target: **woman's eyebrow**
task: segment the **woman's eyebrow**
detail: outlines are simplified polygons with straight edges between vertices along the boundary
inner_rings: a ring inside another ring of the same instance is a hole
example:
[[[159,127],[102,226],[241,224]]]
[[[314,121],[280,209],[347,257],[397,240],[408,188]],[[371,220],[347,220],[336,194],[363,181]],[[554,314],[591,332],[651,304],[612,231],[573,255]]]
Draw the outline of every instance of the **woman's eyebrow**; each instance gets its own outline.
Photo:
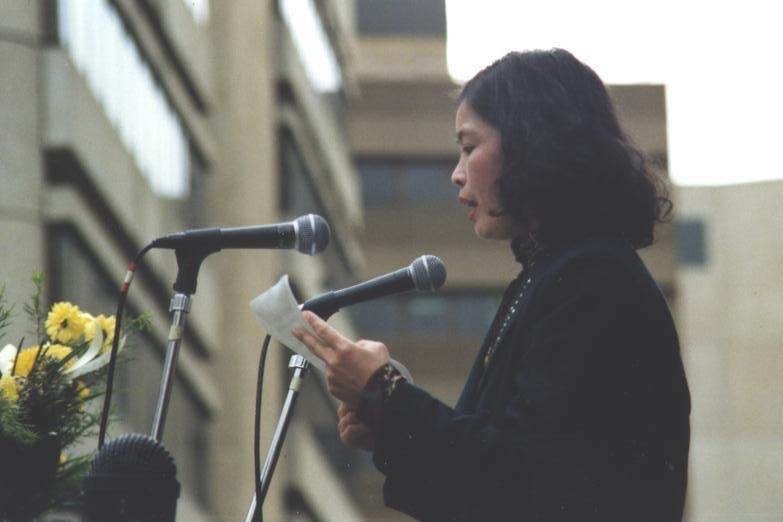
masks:
[[[459,145],[462,141],[463,137],[467,134],[472,134],[472,131],[469,129],[460,129],[456,134],[456,141]]]

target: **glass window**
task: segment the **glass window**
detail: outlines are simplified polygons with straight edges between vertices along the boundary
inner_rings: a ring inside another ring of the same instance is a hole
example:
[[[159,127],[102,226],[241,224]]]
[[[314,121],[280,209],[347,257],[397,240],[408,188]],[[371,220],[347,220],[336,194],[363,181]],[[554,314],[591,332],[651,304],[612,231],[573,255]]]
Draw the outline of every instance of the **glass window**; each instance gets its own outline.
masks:
[[[292,218],[309,213],[317,213],[329,221],[329,216],[324,210],[324,206],[313,183],[313,173],[308,169],[295,140],[288,130],[284,129],[278,134],[280,152],[279,157],[281,174],[280,195],[280,205],[286,217]],[[326,265],[324,286],[331,289],[337,289],[356,283],[355,278],[349,269],[349,263],[339,241],[335,240],[339,230],[332,228],[332,240],[329,247],[317,257]],[[314,296],[302,296],[306,299]]]
[[[395,167],[388,164],[378,163],[372,164],[361,166],[362,188],[363,197],[365,203],[371,205],[384,204],[392,202],[396,199],[396,183],[397,171]]]
[[[679,262],[683,265],[690,266],[700,266],[707,263],[707,257],[705,223],[702,218],[684,218],[676,221],[676,250]]]
[[[488,329],[493,319],[499,304],[501,292],[498,292],[496,296],[494,293],[488,295],[482,294],[455,296],[452,299],[452,324],[456,331],[465,333],[478,332],[482,332]]]
[[[452,158],[420,159],[360,159],[355,162],[361,179],[364,200],[367,205],[422,204],[430,204],[434,202],[449,202],[454,200],[454,191],[449,179],[454,163]]]
[[[406,316],[406,326],[414,331],[446,331],[448,328],[448,314],[449,310],[448,303],[444,298],[433,296],[412,296],[407,299],[405,308]]]
[[[454,195],[449,177],[453,165],[442,162],[410,162],[401,172],[403,196],[406,201],[415,202],[454,201]]]
[[[179,199],[187,196],[189,189],[189,160],[188,141],[181,122],[147,63],[140,55],[135,42],[127,32],[117,11],[105,0],[90,2],[60,0],[57,5],[59,38],[74,64],[86,79],[88,85],[133,157],[139,170],[145,175],[152,189],[160,196]]]
[[[364,337],[371,338],[399,332],[401,327],[404,323],[404,311],[400,305],[400,301],[392,297],[375,300],[355,305],[351,307],[347,310],[352,318],[358,332]]]
[[[437,337],[447,337],[456,333],[463,337],[474,335],[480,339],[489,327],[493,318],[502,295],[502,289],[485,289],[458,291],[435,295],[402,294],[364,303],[351,307],[350,312],[355,321],[358,333],[367,338],[379,338],[389,335]]]
[[[445,0],[357,0],[357,26],[362,35],[397,35],[445,37],[446,33]]]
[[[203,24],[207,22],[209,18],[210,5],[209,0],[183,0],[183,4],[188,8],[192,15],[195,22],[199,24]]]
[[[337,92],[342,84],[342,74],[332,46],[325,30],[317,7],[313,0],[279,0],[280,12],[303,64],[307,75],[314,89],[319,92]]]

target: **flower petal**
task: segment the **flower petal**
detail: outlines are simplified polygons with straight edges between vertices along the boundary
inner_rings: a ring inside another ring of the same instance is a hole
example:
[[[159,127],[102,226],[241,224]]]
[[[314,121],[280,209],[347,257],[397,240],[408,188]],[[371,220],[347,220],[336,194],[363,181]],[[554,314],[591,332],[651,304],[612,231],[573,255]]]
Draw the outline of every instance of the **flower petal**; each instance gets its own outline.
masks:
[[[66,374],[70,374],[76,371],[94,359],[101,349],[103,341],[103,334],[100,328],[96,328],[95,333],[87,351],[80,357],[76,361],[73,365],[64,372]]]
[[[85,364],[80,368],[78,370],[69,372],[69,378],[74,379],[94,371],[106,365],[109,361],[111,352],[107,351]],[[118,353],[123,350],[126,339],[125,335],[119,340]]]
[[[11,344],[7,344],[0,352],[0,376],[10,375],[13,368],[13,364],[17,353],[17,347]]]

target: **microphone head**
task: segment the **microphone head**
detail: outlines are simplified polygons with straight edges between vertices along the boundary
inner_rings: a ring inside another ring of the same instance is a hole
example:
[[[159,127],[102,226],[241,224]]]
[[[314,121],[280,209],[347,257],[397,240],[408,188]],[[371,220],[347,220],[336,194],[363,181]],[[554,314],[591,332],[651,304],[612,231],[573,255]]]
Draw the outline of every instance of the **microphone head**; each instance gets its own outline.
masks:
[[[174,521],[177,500],[181,488],[176,478],[176,466],[170,453],[155,439],[143,434],[127,434],[105,444],[94,458],[84,482],[85,505],[89,516],[95,521],[112,520],[135,520],[139,518],[145,520]]]
[[[431,255],[423,255],[413,261],[409,268],[411,273],[415,288],[420,291],[432,291],[436,290],[442,286],[446,279],[446,269],[444,264],[438,257]]]
[[[325,219],[318,215],[314,214],[302,215],[293,222],[296,230],[296,249],[301,252],[309,255],[313,255],[322,251],[326,248],[329,243],[331,235],[329,226]]]

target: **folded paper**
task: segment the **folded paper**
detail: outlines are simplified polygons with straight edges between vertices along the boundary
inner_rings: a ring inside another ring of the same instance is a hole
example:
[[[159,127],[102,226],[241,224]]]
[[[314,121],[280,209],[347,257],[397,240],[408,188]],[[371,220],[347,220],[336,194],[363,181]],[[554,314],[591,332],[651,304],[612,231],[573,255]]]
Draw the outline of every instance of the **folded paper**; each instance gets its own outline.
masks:
[[[303,357],[314,367],[323,373],[325,369],[325,363],[311,353],[307,347],[292,335],[292,330],[299,328],[312,332],[312,330],[304,319],[289,284],[288,275],[284,275],[275,285],[259,295],[250,302],[250,307],[262,328],[273,338]],[[413,382],[411,375],[407,368],[399,362],[392,359],[391,363],[396,367],[409,382]]]

